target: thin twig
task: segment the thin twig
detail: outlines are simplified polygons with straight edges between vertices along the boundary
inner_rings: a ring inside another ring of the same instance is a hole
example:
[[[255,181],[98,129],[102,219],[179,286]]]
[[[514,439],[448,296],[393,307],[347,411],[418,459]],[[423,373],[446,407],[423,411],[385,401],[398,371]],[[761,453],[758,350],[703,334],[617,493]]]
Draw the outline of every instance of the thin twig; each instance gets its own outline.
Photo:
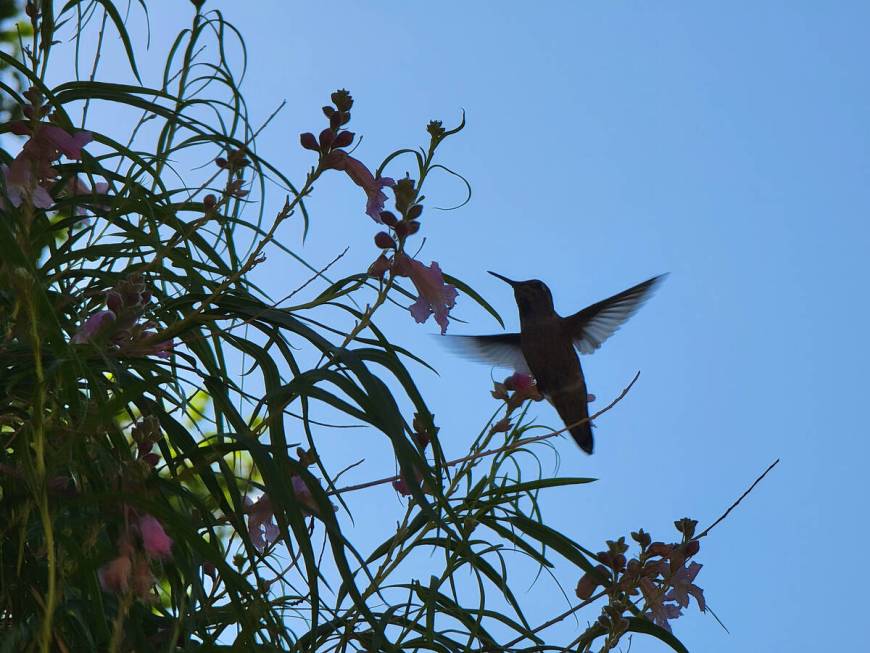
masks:
[[[504,446],[472,454],[446,462],[444,466],[451,467],[465,462],[482,458],[517,449],[527,445],[557,436],[574,427],[597,418],[610,410],[626,396],[641,375],[639,370],[631,381],[612,402],[602,409],[588,417],[565,426],[561,429],[538,436],[522,439]],[[401,476],[396,475],[345,487],[328,493],[329,494],[339,494],[362,489],[400,480]]]
[[[698,540],[706,536],[712,529],[726,518],[733,509],[737,507],[740,503],[760,482],[780,461],[778,457],[751,485],[724,513],[702,532],[693,539]]]
[[[558,615],[545,622],[533,629],[527,634],[522,635],[502,646],[501,649],[506,650],[523,640],[528,638],[529,635],[535,634],[555,624],[560,622],[578,611],[596,601],[603,596],[607,594],[608,589],[605,589]]]
[[[332,260],[322,268],[316,271],[314,275],[307,280],[300,286],[283,298],[274,303],[279,305],[293,297],[314,281],[322,276],[326,272],[336,263],[348,253],[350,247],[347,247]]]

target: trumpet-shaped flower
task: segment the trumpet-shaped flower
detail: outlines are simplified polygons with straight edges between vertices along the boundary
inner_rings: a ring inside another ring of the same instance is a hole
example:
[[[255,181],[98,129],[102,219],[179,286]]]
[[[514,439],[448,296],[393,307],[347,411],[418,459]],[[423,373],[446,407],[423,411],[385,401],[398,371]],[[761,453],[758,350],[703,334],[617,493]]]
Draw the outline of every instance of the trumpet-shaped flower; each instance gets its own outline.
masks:
[[[434,314],[435,320],[441,328],[442,335],[446,333],[447,328],[449,311],[454,307],[458,293],[455,287],[444,282],[443,274],[438,263],[433,261],[428,267],[416,260],[404,255],[397,257],[395,271],[397,275],[409,277],[415,286],[419,294],[417,301],[410,308],[411,314],[418,323],[424,323],[429,316]]]

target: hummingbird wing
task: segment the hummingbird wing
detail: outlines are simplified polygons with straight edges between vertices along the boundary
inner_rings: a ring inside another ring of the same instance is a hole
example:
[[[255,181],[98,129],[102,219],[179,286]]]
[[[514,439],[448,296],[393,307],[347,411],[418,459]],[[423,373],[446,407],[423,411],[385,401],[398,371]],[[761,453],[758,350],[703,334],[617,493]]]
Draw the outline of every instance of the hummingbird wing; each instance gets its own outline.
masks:
[[[589,354],[593,352],[625,323],[643,304],[667,275],[663,274],[649,279],[609,298],[596,303],[572,315],[563,318],[563,326],[571,337],[576,348],[583,354]]]
[[[507,333],[503,334],[476,336],[465,336],[461,335],[447,336],[438,338],[455,351],[468,359],[498,367],[508,368],[521,373],[530,374],[529,368],[521,349],[520,333]]]

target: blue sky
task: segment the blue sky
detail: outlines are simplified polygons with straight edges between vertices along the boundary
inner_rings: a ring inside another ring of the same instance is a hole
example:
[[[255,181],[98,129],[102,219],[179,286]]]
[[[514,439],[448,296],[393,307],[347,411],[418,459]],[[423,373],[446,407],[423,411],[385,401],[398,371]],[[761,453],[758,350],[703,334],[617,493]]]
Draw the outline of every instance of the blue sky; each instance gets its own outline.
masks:
[[[320,108],[334,88],[346,87],[355,95],[352,129],[366,138],[355,154],[373,166],[392,150],[425,143],[425,122],[436,117],[451,126],[465,109],[469,126],[444,146],[441,161],[466,176],[474,189],[470,204],[453,212],[426,211],[422,232],[428,240],[420,257],[473,284],[515,328],[518,320],[509,288],[485,274],[488,268],[516,278],[540,277],[552,288],[558,310],[566,314],[661,272],[672,273],[657,295],[597,353],[583,359],[588,384],[603,406],[641,369],[640,382],[622,404],[597,422],[597,454],[585,457],[569,439],[557,442],[562,475],[599,477],[595,484],[551,494],[544,504],[548,521],[592,549],[641,526],[663,540],[673,537],[672,520],[688,515],[709,525],[774,458],[783,462],[702,545],[698,582],[730,633],[693,609],[674,626],[691,651],[861,650],[870,641],[840,613],[869,576],[841,546],[867,537],[865,462],[870,454],[864,408],[868,363],[866,294],[870,196],[870,83],[866,32],[870,11],[866,3],[755,2],[713,3],[566,2],[536,3],[277,2],[240,3],[211,1],[246,37],[250,65],[244,86],[252,116],[264,120],[283,99],[289,103],[260,140],[259,153],[299,180],[312,160],[298,145],[298,133],[322,128]],[[446,449],[458,455],[495,406],[487,395],[493,370],[455,358],[436,341],[434,324],[414,325],[408,315],[390,307],[379,323],[390,335],[437,366],[440,376],[420,371],[420,382],[437,417]],[[319,185],[309,206],[314,220],[303,254],[314,264],[324,264],[351,244],[333,276],[354,273],[374,258],[374,224],[362,213],[360,192],[337,178]],[[359,480],[391,474],[392,461],[370,454],[386,444],[376,432],[331,433],[338,457],[369,457]],[[399,501],[385,488],[353,497],[359,537]],[[183,2],[164,15],[161,3],[152,3],[153,55],[159,56],[189,10]],[[460,296],[450,333],[495,333],[499,326],[468,299]],[[276,254],[259,273],[279,297],[307,276]],[[568,605],[558,594],[533,589],[532,621],[543,621]],[[434,206],[461,202],[463,188],[445,176],[426,191]],[[531,409],[542,424],[559,423],[552,409],[541,403]],[[570,593],[579,574],[565,564],[557,572]],[[658,642],[636,638],[632,651],[664,651]],[[552,629],[554,641],[568,641],[576,623]],[[289,224],[283,236],[298,246],[299,228]]]

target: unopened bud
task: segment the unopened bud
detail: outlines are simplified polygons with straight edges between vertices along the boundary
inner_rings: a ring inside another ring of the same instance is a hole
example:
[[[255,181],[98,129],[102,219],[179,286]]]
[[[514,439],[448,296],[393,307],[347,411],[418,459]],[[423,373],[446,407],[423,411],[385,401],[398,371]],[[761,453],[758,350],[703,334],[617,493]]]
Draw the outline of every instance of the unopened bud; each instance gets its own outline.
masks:
[[[393,227],[398,223],[398,219],[392,212],[388,211],[382,211],[379,215],[382,222],[388,226]]]
[[[385,232],[380,232],[375,235],[374,240],[377,247],[384,249],[393,249],[397,246],[394,240],[390,235]]]
[[[420,217],[423,211],[423,206],[418,204],[413,206],[408,210],[406,218],[410,220],[415,220]]]
[[[349,146],[352,142],[354,137],[354,133],[347,131],[343,131],[338,134],[333,143],[333,147],[339,148]]]
[[[420,228],[420,222],[414,222],[402,221],[395,226],[395,231],[400,238],[404,238],[417,232]]]
[[[316,139],[313,133],[305,132],[300,135],[300,140],[302,147],[306,149],[315,151],[319,151],[319,147]]]
[[[381,254],[371,265],[367,271],[368,275],[373,277],[382,278],[386,272],[390,267],[392,263],[387,257]]]
[[[207,194],[203,199],[203,205],[206,210],[211,210],[216,206],[217,202],[216,196],[213,194]]]
[[[334,130],[330,128],[331,129],[325,129],[320,133],[319,137],[320,149],[324,151],[329,149],[336,138],[336,134]]]
[[[331,100],[337,109],[341,111],[349,111],[353,104],[353,99],[350,93],[345,89],[341,89],[332,93],[330,97]]]

